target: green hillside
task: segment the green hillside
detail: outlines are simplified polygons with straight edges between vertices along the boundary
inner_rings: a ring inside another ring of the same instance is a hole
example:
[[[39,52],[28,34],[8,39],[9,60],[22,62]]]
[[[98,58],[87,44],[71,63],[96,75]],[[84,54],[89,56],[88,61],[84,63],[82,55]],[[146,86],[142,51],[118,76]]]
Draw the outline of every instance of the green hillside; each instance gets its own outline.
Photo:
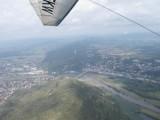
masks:
[[[97,52],[94,47],[91,46],[91,42],[89,41],[84,41],[86,42],[80,41],[73,43],[65,46],[56,50],[50,51],[46,56],[43,62],[43,66],[48,69],[48,71],[52,72],[63,73],[67,71],[74,71],[81,72],[83,68],[85,68],[88,63],[91,65],[95,65],[102,61],[101,57]]]
[[[1,107],[0,112],[0,116],[1,120],[128,120],[128,117],[125,115],[111,95],[107,93],[103,93],[103,91],[95,87],[90,86],[76,80],[70,80],[66,79],[68,80],[62,80],[51,82],[43,86],[35,87],[28,91],[24,90],[18,91],[8,100],[6,104]]]

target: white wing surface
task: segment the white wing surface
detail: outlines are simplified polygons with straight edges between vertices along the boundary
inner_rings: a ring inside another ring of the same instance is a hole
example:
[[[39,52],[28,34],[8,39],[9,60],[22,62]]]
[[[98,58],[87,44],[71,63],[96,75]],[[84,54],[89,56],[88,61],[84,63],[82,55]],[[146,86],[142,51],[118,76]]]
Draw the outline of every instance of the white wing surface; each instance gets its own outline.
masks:
[[[43,24],[49,26],[58,26],[68,14],[74,6],[78,1],[79,0],[30,0],[31,3],[37,14],[40,18]]]

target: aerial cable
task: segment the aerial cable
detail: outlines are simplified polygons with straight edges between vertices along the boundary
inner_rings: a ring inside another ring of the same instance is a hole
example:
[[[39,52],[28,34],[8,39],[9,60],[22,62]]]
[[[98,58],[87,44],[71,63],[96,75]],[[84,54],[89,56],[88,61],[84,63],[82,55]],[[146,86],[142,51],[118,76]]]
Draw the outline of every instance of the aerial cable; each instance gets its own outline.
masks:
[[[157,32],[153,30],[138,22],[126,16],[125,16],[122,14],[118,12],[113,10],[114,9],[109,8],[106,6],[100,3],[93,0],[89,0],[89,1],[98,6],[108,11],[121,17],[127,20],[128,21],[133,23],[144,29],[157,36],[160,37],[160,33]]]

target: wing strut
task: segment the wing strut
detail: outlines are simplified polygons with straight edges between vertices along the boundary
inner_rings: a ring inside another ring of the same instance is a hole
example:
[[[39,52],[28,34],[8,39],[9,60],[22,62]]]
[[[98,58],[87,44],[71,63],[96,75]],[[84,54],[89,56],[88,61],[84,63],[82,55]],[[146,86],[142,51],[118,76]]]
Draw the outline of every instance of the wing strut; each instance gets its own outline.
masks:
[[[89,0],[90,2],[108,11],[121,17],[125,19],[130,22],[135,24],[149,32],[159,37],[160,37],[160,33],[157,32],[153,30],[138,22],[137,21],[130,18],[118,12],[113,10],[114,9],[109,8],[106,6],[100,3],[93,0]]]

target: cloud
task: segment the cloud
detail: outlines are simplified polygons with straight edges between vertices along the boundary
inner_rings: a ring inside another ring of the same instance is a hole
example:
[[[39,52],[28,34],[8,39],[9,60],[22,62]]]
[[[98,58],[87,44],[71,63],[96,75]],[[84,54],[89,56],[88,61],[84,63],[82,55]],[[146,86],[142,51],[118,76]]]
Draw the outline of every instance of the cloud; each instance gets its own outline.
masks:
[[[83,34],[87,33],[94,34],[107,33],[111,34],[121,32],[125,33],[139,31],[143,31],[142,29],[129,22],[118,16],[111,13],[96,5],[95,5],[88,0],[80,0],[76,6],[67,17],[62,24],[58,27],[44,27],[41,23],[39,19],[36,15],[28,0],[13,0],[15,1],[8,0],[3,1],[5,2],[1,1],[0,8],[1,8],[0,15],[0,39],[17,39],[37,37],[37,38],[42,37],[52,37],[60,35],[69,34]],[[159,17],[160,10],[159,6],[160,2],[159,0],[150,1],[152,0],[118,0],[120,1],[114,0],[96,0],[96,1],[105,5],[110,8],[139,22],[155,30],[155,31],[159,31],[160,21],[160,15]]]

